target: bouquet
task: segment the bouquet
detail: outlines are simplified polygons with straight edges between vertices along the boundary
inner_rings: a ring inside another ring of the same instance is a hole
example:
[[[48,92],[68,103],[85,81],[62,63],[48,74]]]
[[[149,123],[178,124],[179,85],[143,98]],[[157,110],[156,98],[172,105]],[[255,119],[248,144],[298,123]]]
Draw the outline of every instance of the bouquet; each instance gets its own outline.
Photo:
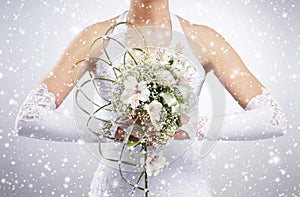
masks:
[[[128,117],[132,123],[125,131],[124,138],[124,143],[128,146],[134,146],[141,143],[151,144],[154,146],[163,146],[173,137],[175,132],[182,126],[182,117],[189,111],[189,102],[193,95],[193,89],[190,84],[192,75],[194,72],[193,67],[187,63],[184,59],[176,57],[171,53],[164,49],[157,49],[152,53],[144,52],[138,61],[130,59],[120,66],[119,74],[114,84],[114,88],[112,92],[112,102],[113,108],[119,117]],[[129,137],[135,126],[139,124],[138,133],[139,140],[135,142],[130,141]]]
[[[102,80],[111,83],[112,87],[110,100],[106,99],[107,103],[98,107],[98,111],[106,109],[112,110],[117,116],[112,120],[107,120],[102,117],[95,118],[104,123],[104,127],[99,131],[91,129],[89,130],[99,138],[99,142],[104,139],[122,143],[123,145],[119,155],[119,159],[113,159],[105,158],[118,164],[120,175],[128,185],[132,187],[132,194],[137,189],[144,190],[145,196],[149,193],[147,176],[155,176],[169,164],[161,149],[174,139],[175,132],[179,130],[188,118],[187,114],[190,108],[191,102],[194,98],[194,89],[191,83],[195,70],[193,66],[181,53],[182,46],[179,44],[172,50],[160,47],[150,47],[146,45],[142,48],[134,48],[125,50],[123,61],[119,64],[115,65],[111,62],[107,62],[107,66],[111,68],[114,72],[114,78],[101,78],[93,77],[92,80]],[[126,178],[122,172],[121,165],[130,165],[141,169],[140,176],[134,184]],[[142,156],[139,162],[133,163],[128,161],[124,161],[122,157],[125,151],[129,151],[132,155],[137,154]],[[145,181],[144,187],[139,186],[140,182],[143,177]],[[77,92],[82,92],[82,88],[75,83],[78,88]],[[95,112],[93,112],[89,119],[88,121],[95,117]],[[111,135],[114,130],[120,134]],[[100,156],[103,155],[99,147]],[[105,35],[105,40],[110,36]],[[90,62],[90,57],[85,60]],[[77,66],[78,62],[73,66]]]

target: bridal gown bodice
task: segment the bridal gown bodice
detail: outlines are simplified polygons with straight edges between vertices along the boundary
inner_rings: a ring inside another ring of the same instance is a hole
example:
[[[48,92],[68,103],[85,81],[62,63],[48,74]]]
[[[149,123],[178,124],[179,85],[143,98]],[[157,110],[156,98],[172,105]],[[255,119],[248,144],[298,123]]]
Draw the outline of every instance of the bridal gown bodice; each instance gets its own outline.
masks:
[[[149,182],[150,196],[173,196],[177,197],[190,196],[211,196],[211,188],[207,178],[207,174],[202,168],[200,157],[199,152],[200,154],[199,147],[200,141],[191,143],[189,143],[189,148],[183,147],[188,144],[179,144],[179,140],[175,140],[174,144],[166,150],[165,154],[171,152],[178,151],[176,159],[168,158],[173,161],[161,173],[156,176],[150,177]],[[117,169],[110,166],[113,164],[102,161],[95,172],[90,187],[89,197],[108,196],[128,196],[132,188],[123,181]],[[205,72],[202,66],[192,54],[191,49],[186,39],[180,38],[184,54],[188,55],[190,60],[192,61],[196,71],[192,80],[192,84],[194,87],[196,97],[199,96],[203,84],[205,79]],[[197,103],[194,103],[189,113],[191,123],[182,128],[187,131],[191,139],[197,138],[194,131],[198,115],[198,110]],[[175,14],[171,13],[172,39],[169,49],[178,46],[175,39],[175,31],[185,38],[185,37],[179,21]],[[113,78],[114,76],[112,69],[101,61],[97,61],[95,69],[97,77]],[[97,87],[104,98],[110,99],[110,94],[112,87],[112,83],[105,81],[98,81]],[[124,42],[124,37],[121,33],[127,30],[123,24],[115,27],[111,35],[109,35],[118,37],[119,41]],[[118,154],[114,148],[117,143],[111,144],[103,144],[107,154]],[[127,12],[126,10],[124,13],[120,15],[117,22],[125,21]],[[126,171],[129,176],[138,176],[137,172]],[[136,191],[135,196],[143,196],[142,191]],[[113,48],[110,54],[113,58],[114,55],[118,56]],[[100,58],[105,58],[103,54],[101,54]],[[110,42],[106,48],[109,50]],[[114,116],[107,113],[107,116]]]

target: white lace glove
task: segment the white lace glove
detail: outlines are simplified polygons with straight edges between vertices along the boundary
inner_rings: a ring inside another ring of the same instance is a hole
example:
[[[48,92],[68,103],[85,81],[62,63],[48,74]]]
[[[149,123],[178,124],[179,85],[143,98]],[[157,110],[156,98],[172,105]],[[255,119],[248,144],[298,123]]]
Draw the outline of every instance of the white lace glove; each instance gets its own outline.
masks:
[[[281,108],[273,97],[268,89],[264,88],[262,93],[252,98],[248,104],[243,112],[234,113],[222,115],[214,116],[213,117],[205,116],[200,117],[197,126],[197,132],[200,139],[206,139],[210,141],[221,140],[243,141],[263,139],[281,136],[285,134],[287,126],[287,121],[283,112]]]
[[[55,95],[48,91],[46,84],[40,84],[38,87],[30,91],[26,98],[24,102],[21,106],[18,113],[15,124],[15,128],[18,135],[27,137],[40,139],[53,141],[72,142],[76,142],[81,139],[79,135],[75,124],[74,117],[69,116],[65,114],[57,112],[55,102]],[[90,142],[95,142],[91,137]]]

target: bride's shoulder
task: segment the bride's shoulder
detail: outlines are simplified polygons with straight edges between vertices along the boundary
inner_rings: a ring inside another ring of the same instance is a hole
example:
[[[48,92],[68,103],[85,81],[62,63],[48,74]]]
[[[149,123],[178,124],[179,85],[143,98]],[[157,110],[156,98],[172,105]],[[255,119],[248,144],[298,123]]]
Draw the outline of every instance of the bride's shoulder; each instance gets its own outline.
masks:
[[[96,29],[98,28],[109,27],[115,24],[116,24],[117,20],[120,16],[121,15],[117,15],[117,16],[112,17],[108,19],[99,21],[94,23],[90,25],[91,27]]]
[[[179,16],[177,16],[181,24],[186,35],[190,36],[194,40],[203,41],[208,40],[203,38],[210,38],[209,40],[214,37],[217,37],[222,36],[216,30],[209,26],[202,24],[200,24],[194,23],[186,19]]]
[[[203,65],[209,65],[210,61],[209,54],[217,54],[221,50],[227,48],[229,48],[229,44],[221,34],[213,28],[209,26],[201,24],[194,23],[190,21],[179,16],[177,16],[180,22],[184,32],[187,37],[194,41],[205,49],[205,51],[210,52],[205,54],[202,58],[202,61]]]

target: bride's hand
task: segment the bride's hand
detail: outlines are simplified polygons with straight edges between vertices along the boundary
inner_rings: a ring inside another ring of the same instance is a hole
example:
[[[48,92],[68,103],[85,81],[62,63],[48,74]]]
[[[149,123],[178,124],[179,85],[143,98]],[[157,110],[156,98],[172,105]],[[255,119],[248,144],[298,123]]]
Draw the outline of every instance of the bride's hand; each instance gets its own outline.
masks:
[[[174,134],[174,140],[185,140],[190,139],[190,138],[187,132],[183,130],[179,129],[181,130],[177,130]],[[120,125],[117,129],[117,130],[114,137],[115,137],[116,141],[122,142],[124,139],[124,133],[125,127],[121,126]],[[138,131],[134,130],[132,131],[132,135],[129,136],[129,141],[138,142],[139,140],[139,138],[137,136],[136,138],[137,132]],[[153,145],[152,142],[148,142],[148,146],[152,146]]]
[[[190,139],[190,138],[187,132],[181,129],[180,129],[176,131],[174,135],[174,139],[177,140],[183,140]],[[189,120],[190,120],[189,116],[182,114],[181,116],[180,114],[180,119],[183,125],[184,124],[188,124]]]
[[[181,130],[177,130],[174,135],[174,139],[177,140],[183,140],[190,139],[190,138],[187,132],[183,130],[179,129]]]
[[[126,128],[126,126],[119,126],[118,125],[117,130],[115,133],[115,141],[119,141],[120,142],[124,141],[124,136]],[[135,121],[135,124],[140,124],[141,121],[137,119],[134,119],[126,117],[121,121],[125,122],[123,123],[128,126],[134,124]],[[139,140],[139,132],[137,130],[133,129],[130,136],[128,140],[134,142],[138,142]]]
[[[180,114],[180,119],[182,123],[183,124],[187,124],[188,123],[190,119],[189,116],[182,114],[181,116]]]
[[[127,129],[123,126],[119,126],[117,129],[117,130],[114,137],[115,137],[115,141],[121,142],[124,141],[124,137],[125,129]],[[139,140],[139,138],[135,136],[139,135],[138,134],[138,131],[134,130],[132,130],[132,134],[130,135],[128,140],[134,142],[138,142]],[[147,145],[148,146],[152,146],[153,144],[152,142],[148,142]]]
[[[174,140],[183,140],[190,139],[190,138],[187,132],[181,129],[178,129],[174,134]],[[115,137],[115,141],[117,141],[122,142],[124,139],[124,135],[126,127],[124,126],[118,126],[117,130],[114,137]],[[132,130],[132,132],[128,139],[129,141],[138,142],[139,140],[138,135],[138,131],[136,130]],[[188,123],[190,118],[189,117],[185,115],[181,115],[180,118],[183,124],[187,124]],[[126,118],[122,120],[125,121],[123,122],[129,125],[133,124],[133,119]],[[152,146],[152,142],[148,142],[148,146]],[[140,122],[139,120],[135,120],[137,124]]]

